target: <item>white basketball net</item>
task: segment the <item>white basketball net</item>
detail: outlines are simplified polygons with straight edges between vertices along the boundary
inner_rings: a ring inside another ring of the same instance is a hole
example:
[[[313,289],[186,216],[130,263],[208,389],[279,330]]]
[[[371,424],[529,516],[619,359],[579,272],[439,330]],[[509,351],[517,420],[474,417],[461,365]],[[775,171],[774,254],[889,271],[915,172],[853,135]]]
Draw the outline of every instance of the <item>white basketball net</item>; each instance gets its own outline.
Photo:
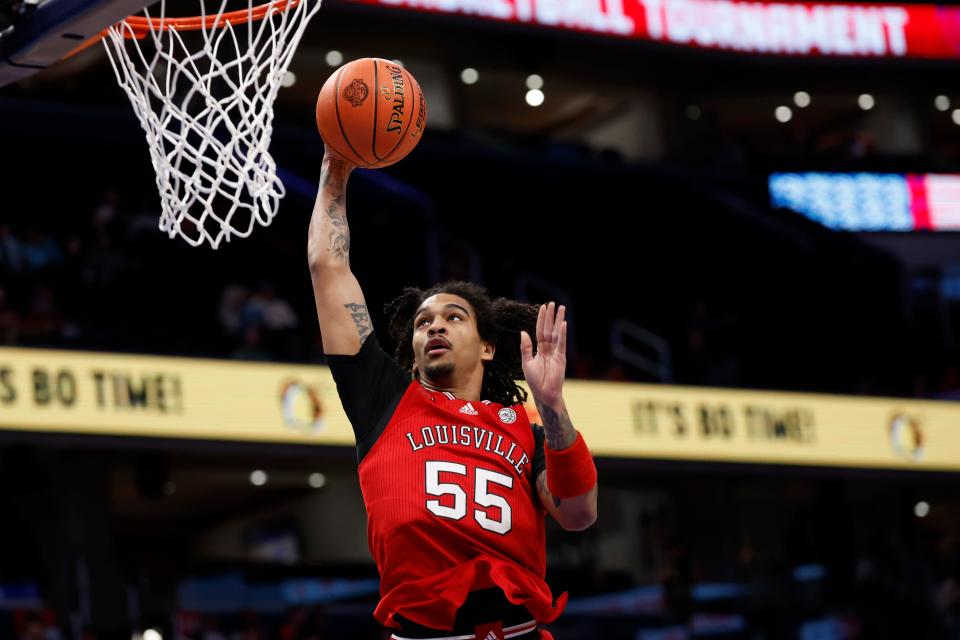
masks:
[[[126,92],[146,134],[162,205],[159,228],[173,238],[178,234],[194,247],[208,242],[214,249],[233,236],[248,237],[257,224],[269,226],[285,193],[268,149],[272,133],[273,104],[294,52],[309,21],[320,7],[321,0],[302,0],[284,10],[271,10],[263,20],[241,24],[220,23],[228,0],[210,0],[221,3],[215,12],[206,13],[205,0],[200,0],[201,17],[218,17],[198,32],[184,35],[173,29],[151,29],[143,41],[123,36],[135,33],[127,20],[110,28],[104,43],[119,84]],[[165,2],[161,2],[159,18],[165,18]],[[189,48],[185,40],[203,39]]]

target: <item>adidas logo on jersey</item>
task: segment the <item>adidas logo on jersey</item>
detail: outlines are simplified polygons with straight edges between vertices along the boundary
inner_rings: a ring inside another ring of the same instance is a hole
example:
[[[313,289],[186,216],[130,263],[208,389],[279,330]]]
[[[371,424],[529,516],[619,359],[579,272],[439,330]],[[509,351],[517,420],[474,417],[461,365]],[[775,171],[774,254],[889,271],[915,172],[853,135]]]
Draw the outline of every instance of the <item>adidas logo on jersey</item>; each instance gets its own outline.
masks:
[[[479,415],[478,411],[472,407],[471,403],[467,402],[459,411],[459,413],[469,415]]]
[[[487,634],[487,635],[484,640],[498,640],[498,636],[492,631]]]

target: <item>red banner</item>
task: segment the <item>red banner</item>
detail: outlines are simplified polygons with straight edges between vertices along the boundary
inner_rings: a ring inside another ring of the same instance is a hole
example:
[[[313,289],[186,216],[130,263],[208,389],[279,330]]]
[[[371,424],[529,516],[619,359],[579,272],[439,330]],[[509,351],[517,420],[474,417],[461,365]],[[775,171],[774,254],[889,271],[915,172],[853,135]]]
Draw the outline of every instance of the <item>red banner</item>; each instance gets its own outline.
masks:
[[[747,2],[724,0],[350,0],[367,4],[572,30],[686,46],[760,54],[947,59],[960,59],[960,8],[925,5],[889,5],[789,2]]]

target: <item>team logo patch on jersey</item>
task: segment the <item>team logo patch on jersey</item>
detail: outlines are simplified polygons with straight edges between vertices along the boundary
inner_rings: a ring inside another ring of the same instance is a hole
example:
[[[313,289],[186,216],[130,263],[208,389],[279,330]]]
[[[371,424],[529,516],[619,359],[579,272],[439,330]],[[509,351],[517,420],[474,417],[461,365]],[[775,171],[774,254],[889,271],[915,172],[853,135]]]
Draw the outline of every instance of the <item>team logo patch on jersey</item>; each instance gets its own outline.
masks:
[[[510,424],[514,423],[517,419],[517,414],[513,409],[509,408],[504,408],[499,411],[498,416],[501,421],[506,424]]]
[[[477,415],[480,413],[476,409],[472,407],[471,403],[467,402],[459,411],[459,413],[469,415]]]

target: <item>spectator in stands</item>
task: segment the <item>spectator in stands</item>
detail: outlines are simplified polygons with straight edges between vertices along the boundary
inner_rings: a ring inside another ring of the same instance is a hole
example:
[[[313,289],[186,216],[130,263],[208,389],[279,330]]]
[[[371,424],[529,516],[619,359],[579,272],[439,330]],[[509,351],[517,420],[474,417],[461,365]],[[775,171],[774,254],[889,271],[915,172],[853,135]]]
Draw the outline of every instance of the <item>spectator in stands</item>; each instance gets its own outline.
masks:
[[[328,628],[327,615],[325,606],[318,604],[313,607],[310,614],[301,630],[303,640],[323,640],[329,637]]]
[[[226,331],[229,336],[241,337],[243,333],[245,315],[245,309],[250,297],[249,291],[240,285],[229,284],[224,289],[221,295],[218,317],[221,325]]]
[[[264,347],[262,343],[262,334],[260,326],[256,324],[248,324],[243,331],[243,343],[235,349],[231,355],[231,358],[239,360],[262,361],[267,361],[271,360],[271,355]]]
[[[248,611],[244,613],[241,629],[232,636],[238,640],[263,640],[267,637],[263,630],[263,626],[257,617],[256,612]]]
[[[960,365],[955,361],[951,361],[946,364],[940,379],[938,397],[942,399],[953,400],[960,400]]]
[[[6,224],[0,224],[0,273],[5,272],[17,272],[21,270],[23,262],[23,255],[21,243],[14,234],[10,226]]]
[[[48,345],[59,343],[62,337],[65,324],[53,291],[49,286],[41,285],[36,289],[28,312],[21,323],[21,333],[25,342]]]
[[[674,624],[688,624],[693,614],[693,606],[692,589],[694,582],[694,573],[692,561],[685,541],[678,535],[674,535],[667,540],[664,550],[664,562],[660,572],[659,581],[663,588],[666,614],[670,622]]]
[[[58,294],[64,294],[59,298],[62,303],[67,297],[81,305],[89,305],[89,299],[82,279],[87,257],[87,243],[83,241],[77,233],[70,233],[62,238],[62,262],[51,276],[50,281],[54,283]]]
[[[44,609],[39,616],[43,627],[44,640],[63,640],[64,636],[60,629],[57,625],[55,613],[49,609]]]
[[[54,268],[62,263],[62,254],[59,246],[55,239],[50,234],[43,232],[35,227],[31,227],[28,231],[26,241],[22,247],[23,262],[26,269],[32,271],[44,271]]]
[[[936,606],[940,614],[949,640],[955,640],[960,639],[960,583],[957,575],[951,575],[942,581],[938,586],[935,595]]]
[[[286,619],[280,626],[278,636],[279,640],[297,640],[303,637],[303,626],[306,621],[307,613],[305,609],[298,607],[289,612]]]
[[[20,324],[20,318],[16,311],[11,307],[7,299],[6,291],[0,287],[0,344],[5,345],[13,345],[17,341]]]
[[[54,614],[50,610],[45,610],[39,613],[31,612],[26,619],[19,635],[19,640],[63,640],[63,635],[58,626],[57,628]]]
[[[683,382],[713,386],[737,386],[739,379],[739,361],[736,347],[731,343],[737,322],[733,311],[720,310],[703,299],[696,301],[687,329],[686,361],[681,370]]]
[[[259,286],[256,292],[250,299],[248,303],[249,311],[259,317],[264,328],[272,332],[279,332],[294,329],[298,326],[299,322],[298,318],[289,302],[277,296],[273,283],[264,280]]]
[[[296,330],[299,324],[299,320],[290,303],[276,295],[275,286],[270,281],[263,281],[246,305],[245,316],[261,328],[264,348],[275,358],[289,359],[294,358],[301,354],[300,343]]]
[[[95,209],[92,218],[92,223],[95,228],[100,229],[108,227],[116,218],[118,197],[115,189],[110,188],[105,191],[102,201]]]
[[[94,245],[93,249],[88,249],[83,271],[83,281],[88,286],[101,286],[108,287],[114,284],[125,264],[124,256],[113,248],[113,242],[110,235],[106,233],[97,233],[94,240]]]
[[[221,631],[219,621],[215,615],[208,615],[203,617],[203,630],[199,640],[226,640],[226,636]]]

